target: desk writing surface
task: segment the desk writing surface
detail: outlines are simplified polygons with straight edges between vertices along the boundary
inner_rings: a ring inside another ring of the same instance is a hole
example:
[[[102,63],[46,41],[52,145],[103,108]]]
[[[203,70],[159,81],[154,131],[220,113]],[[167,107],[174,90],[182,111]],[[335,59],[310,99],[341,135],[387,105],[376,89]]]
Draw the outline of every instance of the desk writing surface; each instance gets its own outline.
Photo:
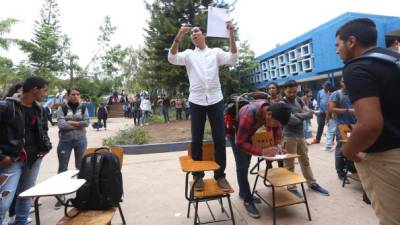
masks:
[[[48,196],[61,195],[73,193],[77,191],[86,181],[83,179],[79,179],[71,178],[77,174],[77,170],[70,170],[65,172],[64,172],[50,178],[44,181],[25,191],[18,196],[23,197],[31,197]]]
[[[301,156],[297,154],[286,153],[284,157],[280,155],[279,155],[275,157],[271,157],[261,156],[261,158],[266,159],[268,161],[273,161],[284,160],[288,159],[297,158]]]

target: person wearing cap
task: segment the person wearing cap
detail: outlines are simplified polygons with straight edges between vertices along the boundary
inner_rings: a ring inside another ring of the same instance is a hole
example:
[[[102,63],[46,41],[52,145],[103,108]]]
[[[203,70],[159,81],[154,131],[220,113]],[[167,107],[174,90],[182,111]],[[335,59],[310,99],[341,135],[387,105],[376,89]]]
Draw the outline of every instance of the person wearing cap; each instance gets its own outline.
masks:
[[[224,135],[224,105],[223,98],[219,76],[219,66],[224,65],[233,65],[237,63],[238,59],[237,49],[235,41],[235,29],[231,20],[226,23],[226,28],[229,34],[229,53],[219,48],[209,48],[206,44],[206,34],[205,29],[200,26],[196,26],[190,27],[185,24],[181,26],[173,42],[168,54],[168,61],[172,64],[186,67],[190,85],[189,90],[189,99],[191,118],[191,127],[192,139],[191,143],[192,153],[192,158],[198,161],[202,160],[202,149],[206,116],[208,116],[211,128],[213,140],[215,147],[215,158],[221,169],[214,171],[214,176],[220,188],[227,192],[232,189],[225,177],[226,159],[226,143]],[[189,32],[192,43],[196,46],[194,50],[188,49],[182,52],[178,52],[179,44],[182,40],[184,35]],[[193,174],[198,180],[194,188],[196,190],[201,190],[205,187],[202,179],[204,173]]]
[[[332,86],[330,81],[325,81],[323,85],[323,87],[318,93],[316,98],[317,100],[317,109],[319,112],[317,115],[317,120],[318,126],[316,138],[313,140],[311,144],[319,144],[322,136],[325,124],[328,108],[329,97],[331,92]]]
[[[259,218],[260,216],[258,211],[254,204],[255,203],[261,203],[260,199],[252,196],[248,179],[248,171],[252,155],[274,156],[283,150],[278,147],[282,140],[282,125],[287,124],[291,115],[290,108],[282,103],[269,104],[268,100],[260,99],[241,107],[238,113],[238,122],[234,116],[225,113],[225,124],[226,122],[225,133],[229,140],[235,157],[237,180],[239,187],[239,196],[244,202],[244,206],[249,215],[254,218]],[[274,140],[275,146],[263,149],[257,146],[253,145],[251,141],[252,137],[261,126],[265,126],[266,131],[272,131],[274,135]]]

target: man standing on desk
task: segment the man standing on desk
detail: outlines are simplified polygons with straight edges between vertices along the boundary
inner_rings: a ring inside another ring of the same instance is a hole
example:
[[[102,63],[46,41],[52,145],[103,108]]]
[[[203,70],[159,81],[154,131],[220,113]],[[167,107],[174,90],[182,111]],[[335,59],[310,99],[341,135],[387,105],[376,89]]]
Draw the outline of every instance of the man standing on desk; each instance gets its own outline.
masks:
[[[30,188],[35,184],[43,157],[47,154],[52,147],[48,135],[47,117],[44,108],[37,103],[42,101],[47,94],[47,90],[48,82],[42,78],[33,76],[26,79],[23,85],[23,93],[21,98],[9,98],[4,101],[0,102],[0,193],[2,197],[0,204],[0,224],[3,223],[5,213],[11,205],[14,195],[18,196],[22,192]],[[17,197],[15,209],[16,216],[15,220],[15,224],[26,224],[30,209],[32,205],[32,198],[27,198]]]
[[[214,172],[214,177],[221,188],[227,192],[232,188],[225,178],[226,156],[226,147],[224,133],[224,105],[219,76],[219,66],[224,65],[234,65],[238,59],[237,50],[234,33],[234,27],[231,21],[226,22],[226,27],[229,32],[229,52],[226,52],[219,48],[209,48],[206,44],[206,32],[202,27],[198,26],[189,27],[184,25],[180,28],[178,33],[173,42],[168,55],[168,60],[171,64],[185,66],[187,71],[190,85],[189,92],[189,100],[191,115],[191,126],[192,140],[191,144],[192,152],[192,158],[195,160],[202,160],[202,150],[204,131],[206,116],[209,118],[215,150],[215,158],[221,169]],[[190,31],[190,39],[195,46],[195,50],[187,49],[182,52],[178,52],[179,44],[182,41],[184,34]],[[205,187],[202,179],[204,172],[193,175],[199,179],[194,188],[196,190],[201,190]]]

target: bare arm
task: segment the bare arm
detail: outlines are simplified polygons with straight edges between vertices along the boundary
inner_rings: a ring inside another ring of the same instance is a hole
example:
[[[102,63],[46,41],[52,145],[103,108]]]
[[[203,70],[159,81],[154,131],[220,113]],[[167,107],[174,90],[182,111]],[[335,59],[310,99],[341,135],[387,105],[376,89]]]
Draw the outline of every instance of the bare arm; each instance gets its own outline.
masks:
[[[231,53],[236,54],[237,52],[237,48],[236,44],[234,27],[232,23],[232,21],[229,21],[225,24],[227,24],[227,28],[229,32],[229,48]]]
[[[361,159],[358,155],[359,152],[363,151],[373,144],[379,137],[382,131],[383,127],[383,118],[380,105],[380,101],[378,97],[368,97],[357,100],[354,104],[355,113],[357,118],[357,122],[353,128],[352,133],[349,139],[347,144],[343,147],[342,152],[346,158],[357,162],[361,160]]]
[[[181,42],[184,35],[188,32],[190,28],[185,24],[183,24],[179,30],[171,46],[170,52],[172,53],[170,54],[176,55],[178,51],[179,47],[179,43]]]
[[[333,113],[339,114],[343,114],[354,113],[354,109],[349,109],[339,108],[335,107],[337,106],[336,102],[332,101],[331,100],[328,104],[328,112]]]

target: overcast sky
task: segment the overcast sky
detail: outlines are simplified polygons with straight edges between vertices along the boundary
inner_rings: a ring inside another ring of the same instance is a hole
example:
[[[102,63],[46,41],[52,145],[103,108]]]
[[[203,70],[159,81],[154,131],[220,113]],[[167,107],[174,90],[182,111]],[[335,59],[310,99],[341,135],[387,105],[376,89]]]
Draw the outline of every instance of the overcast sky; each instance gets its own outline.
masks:
[[[295,0],[238,0],[231,16],[238,23],[240,40],[249,40],[252,49],[259,55],[275,47],[278,43],[282,44],[334,18],[346,12],[356,12],[395,16],[400,16],[400,0],[305,0],[301,1]],[[106,15],[111,16],[112,25],[117,26],[117,30],[112,42],[127,46],[138,47],[144,43],[143,29],[149,16],[142,0],[57,0],[61,14],[61,29],[63,33],[67,33],[72,40],[72,51],[80,57],[80,62],[84,67],[97,50],[97,37],[99,33],[99,27]],[[44,0],[7,0],[2,2],[0,9],[0,19],[12,17],[21,21],[14,26],[10,36],[29,40],[32,36],[34,21],[39,18],[40,10],[43,4]],[[17,61],[25,58],[25,55],[13,47],[7,52],[0,50],[0,54],[11,58]]]

